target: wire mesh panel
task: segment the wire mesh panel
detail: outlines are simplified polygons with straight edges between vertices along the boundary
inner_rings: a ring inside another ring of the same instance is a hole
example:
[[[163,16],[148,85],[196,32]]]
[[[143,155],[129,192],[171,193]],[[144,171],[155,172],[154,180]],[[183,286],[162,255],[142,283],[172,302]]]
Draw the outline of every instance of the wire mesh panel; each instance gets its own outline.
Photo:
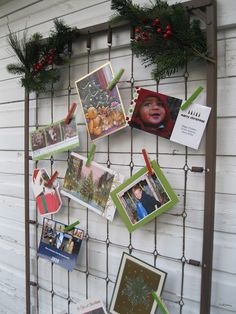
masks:
[[[171,313],[189,313],[194,306],[194,313],[199,313],[200,287],[201,274],[199,269],[202,249],[202,218],[204,198],[205,157],[204,143],[197,152],[166,140],[128,127],[115,134],[98,140],[95,161],[125,175],[127,178],[145,165],[141,150],[146,148],[151,158],[158,162],[179,198],[179,202],[176,206],[133,233],[129,233],[118,215],[111,222],[64,196],[62,209],[51,218],[66,224],[80,220],[80,227],[85,233],[76,268],[72,273],[54,264],[35,255],[39,243],[42,229],[42,220],[33,204],[30,211],[31,229],[34,239],[31,243],[31,305],[32,313],[72,313],[72,304],[87,298],[101,298],[108,309],[114,287],[122,253],[127,252],[167,272],[168,274],[163,294],[164,299]],[[74,81],[110,60],[116,73],[120,67],[125,67],[125,73],[119,84],[121,95],[126,111],[132,99],[135,85],[186,99],[195,87],[194,77],[186,66],[182,74],[160,83],[153,81],[150,76],[150,69],[145,69],[135,57],[130,49],[130,43],[134,38],[134,32],[125,26],[118,29],[95,32],[89,32],[73,45],[69,65],[61,69],[62,81],[56,84],[45,94],[39,94],[36,98],[36,128],[58,121],[66,115],[72,101],[78,101]],[[57,169],[60,174],[59,179],[62,186],[70,152],[53,155],[49,158],[33,163],[33,167],[46,168],[51,175]],[[83,118],[80,105],[77,114],[77,122],[79,130],[80,145],[75,151],[86,156],[91,145]]]

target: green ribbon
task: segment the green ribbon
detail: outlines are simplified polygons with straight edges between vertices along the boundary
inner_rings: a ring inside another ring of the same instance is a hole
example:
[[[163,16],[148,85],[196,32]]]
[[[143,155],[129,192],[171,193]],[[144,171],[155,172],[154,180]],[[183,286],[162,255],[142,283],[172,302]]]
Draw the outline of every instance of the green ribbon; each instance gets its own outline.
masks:
[[[48,209],[45,198],[44,194],[42,194],[42,201],[45,211],[45,213],[48,213]]]

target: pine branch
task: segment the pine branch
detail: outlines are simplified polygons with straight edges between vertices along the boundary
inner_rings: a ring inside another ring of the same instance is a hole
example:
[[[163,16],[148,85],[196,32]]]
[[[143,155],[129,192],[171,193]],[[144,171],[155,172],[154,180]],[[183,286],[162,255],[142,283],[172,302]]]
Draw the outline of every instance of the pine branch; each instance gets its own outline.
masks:
[[[20,64],[8,64],[7,67],[7,69],[10,73],[18,75],[21,75],[26,73],[25,67]]]

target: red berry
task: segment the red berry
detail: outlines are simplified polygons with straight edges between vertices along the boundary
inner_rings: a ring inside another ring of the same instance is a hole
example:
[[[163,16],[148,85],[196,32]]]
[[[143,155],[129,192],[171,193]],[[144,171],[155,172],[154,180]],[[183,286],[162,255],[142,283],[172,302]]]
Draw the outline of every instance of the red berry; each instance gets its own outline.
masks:
[[[160,19],[157,19],[153,20],[153,21],[151,25],[154,27],[156,27],[159,23],[160,25]]]
[[[171,30],[171,27],[169,23],[166,27],[166,30]]]
[[[140,33],[141,32],[141,28],[140,27],[136,27],[135,30],[136,33]]]
[[[159,27],[156,31],[157,33],[161,33],[162,31],[161,27],[160,29]]]
[[[168,34],[166,33],[164,33],[163,37],[166,38],[168,38]]]
[[[169,37],[170,36],[172,35],[172,31],[171,30],[167,30],[166,33]]]

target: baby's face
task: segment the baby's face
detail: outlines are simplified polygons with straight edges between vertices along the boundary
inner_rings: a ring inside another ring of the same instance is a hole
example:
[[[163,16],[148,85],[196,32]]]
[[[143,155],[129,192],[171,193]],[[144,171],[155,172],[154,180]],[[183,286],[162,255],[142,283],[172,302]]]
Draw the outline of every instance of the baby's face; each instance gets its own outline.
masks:
[[[142,104],[141,103],[139,114],[140,112],[140,117],[144,124],[155,125],[157,125],[161,123],[165,118],[166,114],[164,106],[162,102],[155,97],[147,97]]]
[[[135,196],[139,201],[141,199],[142,195],[142,190],[141,189],[137,189],[133,192]]]

